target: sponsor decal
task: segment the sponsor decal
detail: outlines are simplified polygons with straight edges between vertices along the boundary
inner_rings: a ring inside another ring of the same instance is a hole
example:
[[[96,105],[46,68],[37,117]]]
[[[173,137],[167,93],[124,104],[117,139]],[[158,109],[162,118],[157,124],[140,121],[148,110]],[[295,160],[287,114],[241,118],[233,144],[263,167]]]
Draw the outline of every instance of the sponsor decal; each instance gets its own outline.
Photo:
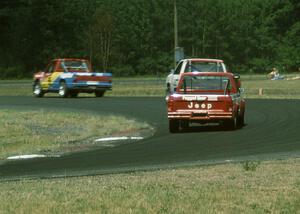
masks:
[[[54,72],[49,76],[47,77],[41,82],[43,89],[49,89],[56,80],[60,77],[61,73],[62,72]]]
[[[206,100],[211,101],[218,101],[218,97],[220,96],[216,95],[218,96],[208,96],[208,99]]]
[[[194,95],[196,96],[183,96],[182,99],[186,101],[202,101],[206,100],[206,97],[204,96],[198,96]]]
[[[206,103],[198,104],[200,103],[191,102],[188,104],[188,108],[191,109],[212,109],[212,104],[210,103],[204,104]]]

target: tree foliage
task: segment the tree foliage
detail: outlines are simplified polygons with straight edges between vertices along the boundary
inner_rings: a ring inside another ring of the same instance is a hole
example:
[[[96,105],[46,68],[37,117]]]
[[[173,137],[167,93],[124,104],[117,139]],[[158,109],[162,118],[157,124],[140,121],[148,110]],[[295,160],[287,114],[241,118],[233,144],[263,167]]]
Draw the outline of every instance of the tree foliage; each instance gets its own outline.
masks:
[[[0,0],[0,78],[9,78],[29,76],[38,68],[42,68],[51,58],[66,57],[80,57],[92,59],[95,70],[111,71],[116,75],[131,75],[160,74],[164,75],[173,67],[174,50],[173,5],[175,0],[63,0]],[[276,66],[282,71],[297,71],[300,66],[300,3],[296,0],[225,0],[177,0],[179,45],[184,48],[186,57],[217,58],[224,59],[233,72],[265,72],[272,67]]]
[[[107,70],[109,66],[109,61],[111,53],[112,45],[112,38],[114,27],[113,22],[113,18],[111,14],[109,11],[102,8],[97,8],[92,18],[92,20],[89,26],[89,34],[87,37],[89,38],[90,60],[91,62],[95,62],[101,67],[103,71]]]

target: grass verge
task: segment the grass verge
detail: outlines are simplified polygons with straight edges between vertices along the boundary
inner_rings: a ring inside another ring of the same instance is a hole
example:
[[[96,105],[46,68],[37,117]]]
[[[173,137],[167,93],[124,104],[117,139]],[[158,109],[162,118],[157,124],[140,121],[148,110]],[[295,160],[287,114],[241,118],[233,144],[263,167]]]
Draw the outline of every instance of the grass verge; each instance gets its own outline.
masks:
[[[286,80],[272,81],[267,79],[266,75],[241,75],[242,85],[245,89],[245,98],[278,99],[300,99],[300,80]],[[165,92],[166,88],[165,83],[165,78],[159,77],[145,78],[141,77],[137,78],[134,77],[130,78],[113,78],[113,90],[106,93],[105,96],[165,96]],[[0,96],[32,96],[32,88],[30,80],[20,81],[0,81]],[[300,76],[300,74],[296,73],[286,75],[286,78],[291,78],[296,76]],[[50,93],[45,96],[59,96],[56,94]],[[88,94],[80,94],[80,96],[95,96]],[[259,91],[262,88],[262,93],[260,96]]]
[[[112,146],[110,145],[105,145],[94,142],[95,138],[110,136],[141,136],[145,134],[150,134],[152,128],[148,124],[130,119],[121,116],[105,115],[100,115],[84,112],[79,112],[56,111],[43,110],[33,111],[25,111],[9,110],[0,110],[0,159],[4,159],[8,156],[14,155],[38,153],[43,154],[57,154],[85,150],[95,146]]]
[[[214,166],[197,167],[182,169],[112,175],[87,177],[51,179],[47,180],[30,180],[7,182],[0,182],[0,209],[1,213],[299,213],[300,209],[300,159],[295,159],[255,163],[255,168],[244,167],[252,163],[225,164]]]

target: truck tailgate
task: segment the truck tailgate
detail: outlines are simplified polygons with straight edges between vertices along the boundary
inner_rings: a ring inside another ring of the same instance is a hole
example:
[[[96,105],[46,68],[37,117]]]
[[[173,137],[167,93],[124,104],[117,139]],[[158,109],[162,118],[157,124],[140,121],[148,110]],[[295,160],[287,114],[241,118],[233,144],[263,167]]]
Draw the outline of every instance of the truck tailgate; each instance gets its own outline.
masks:
[[[77,73],[75,78],[76,80],[76,81],[93,82],[110,82],[112,81],[112,77],[110,73]]]
[[[170,117],[187,117],[191,119],[208,119],[212,117],[219,118],[217,117],[232,116],[232,101],[231,97],[227,95],[201,96],[186,96],[182,95],[184,96],[179,97],[172,102],[169,102],[168,111]]]

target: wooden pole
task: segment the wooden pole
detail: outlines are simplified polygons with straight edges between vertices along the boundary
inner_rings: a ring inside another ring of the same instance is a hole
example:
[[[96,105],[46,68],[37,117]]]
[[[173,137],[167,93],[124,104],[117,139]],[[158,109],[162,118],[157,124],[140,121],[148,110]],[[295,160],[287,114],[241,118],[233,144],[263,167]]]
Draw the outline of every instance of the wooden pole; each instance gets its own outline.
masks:
[[[176,0],[174,0],[174,62],[176,67],[176,53],[175,51],[178,46],[178,30],[177,15],[177,9]]]

